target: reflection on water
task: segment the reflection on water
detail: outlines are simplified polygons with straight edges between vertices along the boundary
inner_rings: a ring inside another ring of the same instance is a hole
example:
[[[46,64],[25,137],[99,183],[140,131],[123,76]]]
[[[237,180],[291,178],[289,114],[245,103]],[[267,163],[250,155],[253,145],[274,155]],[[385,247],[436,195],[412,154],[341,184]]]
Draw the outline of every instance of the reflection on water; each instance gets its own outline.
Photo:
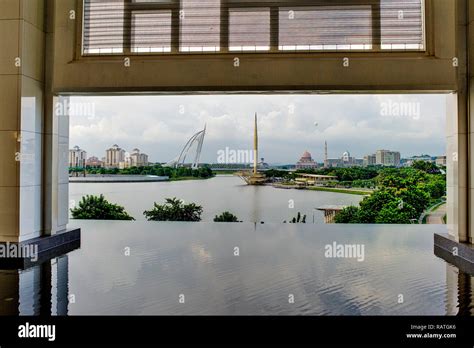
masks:
[[[443,226],[368,226],[260,224],[109,222],[74,222],[83,228],[81,248],[61,257],[26,270],[16,271],[0,271],[0,314],[49,314],[57,315],[98,314],[138,315],[142,314],[251,315],[400,315],[407,314],[436,315],[470,315],[474,314],[473,299],[473,277],[461,272],[433,254],[433,232],[443,232]],[[356,259],[332,259],[324,257],[324,246],[335,242],[339,244],[364,244],[365,260],[359,263]],[[240,256],[234,256],[235,247],[239,248]],[[185,303],[179,303],[180,295],[184,295]],[[294,295],[294,303],[290,303],[289,295]],[[403,295],[403,303],[399,303],[399,295]]]
[[[69,278],[68,255],[64,255],[23,270],[4,270],[0,271],[0,315],[67,315],[69,303]]]

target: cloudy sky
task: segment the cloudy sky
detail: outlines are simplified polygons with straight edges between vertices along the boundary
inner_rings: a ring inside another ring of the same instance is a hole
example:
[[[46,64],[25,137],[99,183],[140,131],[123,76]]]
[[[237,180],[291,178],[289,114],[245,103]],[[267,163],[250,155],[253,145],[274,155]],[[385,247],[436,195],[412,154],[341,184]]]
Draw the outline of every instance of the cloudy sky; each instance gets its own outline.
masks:
[[[327,139],[329,158],[341,157],[343,151],[349,151],[351,155],[360,158],[379,149],[397,150],[404,157],[420,154],[440,155],[445,154],[445,96],[440,95],[211,95],[199,96],[151,96],[77,97],[71,98],[71,106],[74,113],[70,119],[70,147],[77,145],[88,152],[88,156],[105,157],[105,149],[117,144],[128,151],[138,148],[149,155],[149,160],[153,162],[167,162],[177,156],[190,136],[208,125],[201,158],[202,162],[217,162],[218,151],[226,149],[245,150],[252,149],[253,115],[257,111],[259,119],[260,156],[268,163],[295,163],[304,151],[308,150],[318,162],[324,159],[324,141]],[[78,105],[85,111],[79,111]]]

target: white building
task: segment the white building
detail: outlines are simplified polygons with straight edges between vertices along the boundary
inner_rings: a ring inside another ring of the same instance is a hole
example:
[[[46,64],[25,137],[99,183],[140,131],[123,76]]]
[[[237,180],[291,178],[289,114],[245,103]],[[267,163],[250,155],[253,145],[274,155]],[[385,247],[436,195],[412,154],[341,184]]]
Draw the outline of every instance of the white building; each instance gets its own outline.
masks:
[[[436,165],[441,166],[446,166],[447,162],[446,160],[446,156],[438,156],[435,161]]]
[[[119,168],[120,162],[124,162],[125,160],[125,150],[121,148],[117,145],[115,144],[111,148],[106,150],[105,167],[108,168]]]
[[[86,166],[87,152],[79,148],[79,146],[75,146],[74,148],[69,150],[69,167],[72,168],[85,168]]]
[[[376,164],[376,155],[374,154],[370,154],[372,155],[368,155],[364,156],[363,163],[364,166],[371,166]]]
[[[420,161],[430,163],[435,163],[436,158],[429,155],[421,155],[417,156],[414,156],[407,158],[402,159],[401,161],[403,164],[403,165],[408,167],[413,165],[414,162],[418,162]]]
[[[349,151],[345,151],[340,158],[326,158],[325,161],[325,167],[328,168],[337,167],[341,168],[346,167],[363,166],[363,159],[358,159],[354,157],[352,157]]]
[[[139,149],[135,148],[130,155],[130,166],[133,167],[148,166],[148,155],[144,153],[141,153]]]
[[[148,166],[149,164],[148,159],[148,155],[144,153],[141,153],[139,149],[135,148],[131,154],[125,153],[124,158],[124,160],[119,162],[118,167],[119,169],[123,169],[133,167],[141,167]]]
[[[377,165],[388,166],[396,166],[396,167],[400,166],[400,152],[393,151],[387,150],[377,150],[376,153],[376,163]]]

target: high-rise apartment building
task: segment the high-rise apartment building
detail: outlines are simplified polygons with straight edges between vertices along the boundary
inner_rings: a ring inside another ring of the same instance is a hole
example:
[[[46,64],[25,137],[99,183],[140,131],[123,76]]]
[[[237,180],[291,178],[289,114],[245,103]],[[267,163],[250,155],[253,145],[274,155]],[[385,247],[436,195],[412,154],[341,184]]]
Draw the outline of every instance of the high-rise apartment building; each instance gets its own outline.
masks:
[[[144,153],[141,153],[139,149],[135,148],[131,154],[130,157],[130,166],[134,167],[147,166],[148,164],[148,155]]]
[[[372,155],[368,155],[364,156],[363,163],[364,166],[368,166],[375,165],[376,163],[376,155],[374,154],[370,154]]]
[[[110,148],[106,150],[106,154],[105,167],[108,168],[119,168],[119,166],[120,162],[124,162],[125,160],[125,150],[121,148],[116,144]]]
[[[87,152],[81,149],[80,148],[79,146],[75,146],[74,148],[69,150],[69,167],[72,168],[85,168],[86,164],[87,154]]]
[[[400,164],[400,152],[393,151],[387,150],[377,150],[375,155],[376,157],[376,163],[377,165],[388,166],[399,166]]]

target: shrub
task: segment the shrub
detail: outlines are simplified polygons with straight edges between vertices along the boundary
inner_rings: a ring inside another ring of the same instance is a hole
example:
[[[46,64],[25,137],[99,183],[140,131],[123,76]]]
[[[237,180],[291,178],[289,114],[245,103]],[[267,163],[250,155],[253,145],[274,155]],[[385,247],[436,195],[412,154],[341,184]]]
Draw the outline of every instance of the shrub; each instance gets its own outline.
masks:
[[[357,223],[357,215],[359,211],[359,208],[355,206],[350,206],[343,209],[335,215],[335,223]]]
[[[165,204],[161,205],[154,203],[154,207],[151,211],[146,211],[142,214],[144,214],[148,221],[200,221],[203,208],[195,203],[185,204],[179,199],[175,198],[165,198]]]
[[[216,222],[240,222],[237,217],[231,213],[227,211],[226,211],[218,215],[216,215],[213,221]]]
[[[100,220],[136,220],[128,214],[123,207],[115,204],[110,203],[105,199],[103,195],[97,196],[89,195],[84,196],[86,197],[82,197],[78,207],[71,209],[73,219]]]

